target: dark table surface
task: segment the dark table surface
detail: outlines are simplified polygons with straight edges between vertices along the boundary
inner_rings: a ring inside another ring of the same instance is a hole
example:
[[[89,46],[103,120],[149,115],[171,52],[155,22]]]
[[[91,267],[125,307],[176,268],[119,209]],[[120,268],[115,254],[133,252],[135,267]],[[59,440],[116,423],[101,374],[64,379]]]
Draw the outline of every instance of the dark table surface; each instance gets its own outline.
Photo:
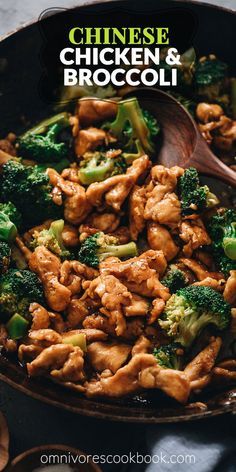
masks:
[[[236,429],[235,417],[229,415],[186,425],[167,426],[163,425],[152,426],[112,423],[79,416],[39,402],[28,397],[0,382],[0,409],[6,416],[10,431],[10,453],[12,458],[29,448],[44,444],[66,444],[80,449],[90,454],[125,454],[138,451],[141,455],[149,451],[149,439],[151,434],[165,435],[169,431],[174,430],[177,434],[184,429],[187,435],[193,429],[199,431],[199,441],[201,446],[201,436],[208,432],[209,442],[212,434],[217,431],[222,434],[222,438],[226,436],[235,437]],[[20,24],[38,16],[41,11],[52,6],[67,7],[79,4],[79,0],[57,0],[53,2],[49,0],[39,0],[35,1],[29,0],[0,0],[0,36],[11,30]],[[127,466],[113,465],[103,465],[104,472],[117,471],[124,472],[130,470]],[[212,3],[227,6],[236,9],[236,0],[204,0]],[[226,470],[226,462],[214,471],[219,472]],[[201,472],[201,467],[198,463],[197,456],[194,471]],[[135,466],[133,470],[137,472],[145,470],[145,467]],[[188,470],[185,463],[181,470],[180,466],[177,471]],[[157,466],[156,471],[166,470],[165,467]],[[232,471],[236,469],[233,464]],[[209,472],[214,470],[210,467]],[[233,461],[235,465],[235,456]]]

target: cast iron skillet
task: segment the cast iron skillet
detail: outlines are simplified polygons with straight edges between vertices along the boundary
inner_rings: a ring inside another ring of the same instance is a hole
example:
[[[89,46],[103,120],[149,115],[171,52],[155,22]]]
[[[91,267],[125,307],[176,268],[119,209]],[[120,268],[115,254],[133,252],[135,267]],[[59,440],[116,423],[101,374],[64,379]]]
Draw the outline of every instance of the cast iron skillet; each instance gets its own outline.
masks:
[[[78,393],[63,388],[46,379],[28,379],[25,370],[12,359],[8,359],[1,355],[0,360],[0,379],[32,397],[56,406],[81,414],[98,418],[116,421],[148,423],[158,423],[184,421],[208,417],[234,411],[236,402],[236,389],[227,389],[223,391],[205,392],[199,397],[191,400],[204,402],[207,408],[203,409],[195,404],[183,407],[156,391],[131,399],[127,399],[114,402],[106,400],[95,401],[80,397]],[[0,137],[12,130],[17,132],[21,129],[22,117],[25,122],[45,116],[50,112],[50,103],[46,103],[39,85],[39,79],[42,75],[42,62],[39,56],[42,44],[42,37],[36,21],[26,27],[18,29],[3,39],[0,44]],[[162,12],[169,8],[173,9],[175,16],[181,8],[186,12],[194,15],[197,27],[192,43],[199,54],[214,53],[230,65],[231,73],[235,75],[235,63],[233,65],[235,37],[235,15],[232,11],[198,2],[161,1],[158,4],[158,11]],[[107,18],[121,10],[122,5],[126,10],[130,9],[135,11],[143,9],[143,0],[129,3],[129,1],[114,2],[106,1],[101,5],[96,1],[81,2],[81,5],[72,11],[77,26],[84,4],[89,12],[91,5],[99,11],[107,13]],[[216,181],[208,179],[211,186],[221,194],[225,194],[226,186]],[[65,13],[61,12],[47,19],[53,23],[52,31],[56,33],[56,26]],[[151,10],[157,10],[156,0],[145,1],[145,6]],[[60,30],[55,37],[60,41]]]

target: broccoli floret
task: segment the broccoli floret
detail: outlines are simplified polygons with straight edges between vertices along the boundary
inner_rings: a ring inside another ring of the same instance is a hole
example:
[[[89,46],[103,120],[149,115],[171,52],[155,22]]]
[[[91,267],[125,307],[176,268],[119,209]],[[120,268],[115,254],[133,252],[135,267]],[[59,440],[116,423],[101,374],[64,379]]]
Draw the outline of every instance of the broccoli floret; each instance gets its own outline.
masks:
[[[122,245],[117,245],[117,238],[111,236],[105,235],[103,232],[99,232],[87,238],[82,244],[78,254],[78,259],[83,263],[89,266],[94,267],[98,267],[100,262],[107,258],[112,256],[120,258],[128,258],[132,257],[137,256],[137,248],[135,242],[130,242],[126,244]]]
[[[25,225],[34,225],[51,218],[56,219],[60,218],[62,211],[62,209],[53,202],[51,193],[52,187],[49,182],[49,178],[46,173],[41,171],[33,166],[23,166],[20,161],[11,160],[2,167],[1,182],[1,192],[3,201],[11,201],[21,213],[23,217]]]
[[[214,100],[218,99],[223,89],[228,67],[225,63],[219,60],[215,56],[211,55],[210,56],[199,60],[196,66],[195,73],[195,82],[197,89],[197,94],[209,100]]]
[[[11,249],[8,243],[4,242],[5,241],[0,241],[0,275],[4,273],[8,270],[10,264],[11,256]]]
[[[17,209],[13,203],[9,202],[5,203],[0,203],[0,212],[3,212],[6,216],[10,217],[9,218],[14,224],[17,228],[19,230],[22,224],[22,218],[21,214]]]
[[[179,290],[167,301],[164,313],[161,316],[158,321],[161,327],[166,331],[168,335],[185,347],[189,347],[204,328],[208,325],[214,324],[220,330],[227,328],[229,324],[231,315],[231,306],[226,302],[221,294],[209,287],[192,285]]]
[[[62,129],[69,126],[69,115],[66,113],[62,113],[45,120],[35,127],[29,130],[18,139],[18,143],[19,153],[23,158],[37,160],[35,161],[44,163],[51,162],[59,162],[64,159],[67,153],[67,145],[63,142],[57,142],[58,136]]]
[[[0,312],[4,319],[7,319],[16,313],[26,317],[28,316],[28,310],[30,303],[35,302],[42,304],[44,301],[43,287],[36,274],[28,270],[9,269],[5,274],[3,274],[0,280]]]
[[[212,240],[212,249],[214,257],[215,263],[224,274],[226,274],[231,270],[236,270],[236,211],[232,209],[220,209],[209,221],[208,226],[208,230]]]
[[[21,216],[19,212],[14,205],[10,202],[6,203],[0,203],[0,241],[10,242],[14,241],[15,238],[17,234],[17,230],[21,225],[22,219],[21,221]]]
[[[154,117],[146,111],[143,111],[140,107],[137,98],[132,98],[130,99],[124,100],[118,103],[118,110],[116,118],[112,123],[106,123],[102,126],[116,137],[124,150],[123,156],[126,158],[126,151],[128,156],[132,153],[140,154],[140,149],[142,149],[142,154],[146,153],[152,156],[155,152],[155,146],[152,138],[159,132],[159,128]]]
[[[85,153],[84,158],[81,162],[80,167],[79,176],[81,183],[85,185],[89,185],[94,182],[98,182],[102,181],[111,176],[119,174],[124,174],[127,168],[126,161],[122,155],[118,155],[117,157],[110,157],[109,154],[110,151],[104,152]]]
[[[181,370],[183,363],[183,356],[184,352],[182,347],[180,343],[175,343],[174,341],[174,343],[162,346],[154,349],[153,354],[156,358],[157,362],[161,367],[166,368],[172,369]]]
[[[204,211],[206,208],[210,208],[218,204],[219,202],[218,198],[214,194],[210,192],[208,186],[201,186],[198,173],[196,169],[192,167],[186,169],[183,175],[179,179],[178,183],[181,202],[182,211],[183,215],[187,215]]]
[[[172,268],[174,269],[169,270],[165,276],[162,280],[162,284],[166,286],[169,290],[171,294],[175,293],[178,290],[186,286],[187,284],[186,276],[185,276],[184,272],[179,269]]]
[[[33,234],[33,239],[31,245],[34,249],[38,246],[44,246],[48,248],[52,252],[62,258],[66,258],[70,256],[70,252],[65,248],[62,237],[62,233],[64,228],[64,220],[60,219],[52,222],[49,229],[44,229],[40,232],[36,231]]]
[[[0,213],[0,241],[11,242],[16,238],[17,233],[17,229],[15,225],[14,224],[5,213],[1,212]]]

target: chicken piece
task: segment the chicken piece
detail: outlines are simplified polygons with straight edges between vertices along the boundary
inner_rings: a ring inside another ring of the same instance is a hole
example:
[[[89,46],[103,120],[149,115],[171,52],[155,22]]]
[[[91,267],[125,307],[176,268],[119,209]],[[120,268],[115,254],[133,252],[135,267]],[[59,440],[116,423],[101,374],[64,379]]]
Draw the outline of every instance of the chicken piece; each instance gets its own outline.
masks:
[[[199,103],[196,110],[197,117],[201,122],[198,126],[200,131],[202,135],[209,145],[213,144],[215,146],[223,151],[230,152],[236,140],[236,121],[232,119],[225,115],[223,109],[218,104]]]
[[[163,286],[159,280],[159,273],[161,274],[165,271],[167,264],[162,251],[157,251],[149,250],[139,256],[122,262],[117,258],[108,258],[100,264],[100,273],[111,274],[118,278],[130,291],[147,297],[160,297],[166,300],[170,297],[169,290],[164,286]]]
[[[71,182],[80,183],[79,172],[79,166],[75,163],[73,163],[69,168],[66,168],[61,172],[61,176],[63,179],[71,181]]]
[[[181,206],[176,194],[172,192],[176,187],[178,177],[183,174],[184,170],[176,166],[169,169],[161,165],[157,165],[152,168],[151,175],[152,182],[147,190],[147,202],[145,207],[144,216],[145,220],[152,220],[161,224],[165,224],[173,228],[177,227],[181,217]]]
[[[31,329],[34,330],[46,329],[50,327],[50,319],[48,311],[42,306],[37,303],[31,303],[29,307],[29,312],[31,313],[32,319]]]
[[[69,355],[62,367],[54,369],[50,372],[51,377],[61,382],[75,382],[84,381],[85,376],[83,370],[84,362],[83,355],[83,351],[78,347],[73,347],[73,351],[69,353]]]
[[[217,280],[211,277],[206,277],[206,278],[198,282],[196,282],[192,285],[205,286],[210,287],[215,290],[220,292],[224,291],[225,283],[225,279]]]
[[[99,213],[94,213],[90,214],[86,220],[86,224],[85,225],[81,225],[80,230],[79,228],[80,233],[84,232],[84,228],[83,227],[85,226],[101,231],[105,233],[111,233],[115,231],[118,227],[120,223],[120,216],[111,212]]]
[[[158,191],[157,193],[155,187],[150,198],[148,198],[147,203],[145,209],[144,216],[146,220],[152,220],[162,225],[166,225],[172,229],[175,229],[178,225],[181,219],[181,204],[176,194],[174,193],[166,193],[161,200],[155,200],[155,197],[157,194],[159,199]]]
[[[100,314],[93,314],[87,316],[82,323],[83,327],[86,329],[91,329],[100,330],[104,332],[109,335],[115,336],[116,334],[115,330],[115,326],[112,324],[110,319]]]
[[[108,100],[102,100],[95,98],[85,98],[85,99],[79,99],[77,113],[80,125],[86,127],[98,122],[104,121],[108,119],[114,118],[116,116],[118,104],[114,101]]]
[[[63,319],[59,313],[54,313],[47,310],[42,306],[37,303],[31,303],[29,309],[30,314],[31,312],[32,319],[31,330],[35,330],[51,328],[60,333],[64,330],[65,326]]]
[[[44,349],[31,363],[27,363],[27,371],[30,376],[38,376],[47,374],[60,381],[80,381],[84,379],[83,366],[83,351],[79,347],[75,347],[69,344],[56,344]]]
[[[89,127],[88,129],[83,129],[79,131],[78,135],[75,139],[75,154],[79,157],[83,156],[86,152],[95,150],[98,146],[100,146],[104,144],[107,138],[107,134],[104,130],[93,127]]]
[[[225,385],[226,383],[229,384],[235,384],[236,378],[236,372],[234,369],[233,371],[220,367],[217,366],[213,368],[212,373],[212,383],[216,384]]]
[[[109,369],[114,374],[119,368],[125,364],[131,351],[131,346],[123,343],[116,343],[114,342],[110,343],[98,342],[94,342],[89,345],[87,350],[87,354],[89,361],[94,369],[99,372]]]
[[[117,278],[112,275],[106,275],[102,274],[92,281],[86,291],[83,297],[90,299],[99,298],[102,308],[100,308],[100,312],[109,318],[110,318],[112,324],[115,325],[115,329],[117,336],[123,335],[125,331],[126,327],[126,323],[123,310],[125,306],[129,305],[131,302],[131,295],[126,288]]]
[[[72,295],[77,295],[80,293],[82,286],[82,280],[92,280],[98,276],[98,271],[83,264],[78,261],[74,260],[75,261],[71,261],[65,260],[62,264],[60,268],[60,276],[59,281],[64,285],[71,291]]]
[[[87,198],[85,190],[80,184],[63,179],[54,169],[48,167],[47,172],[49,177],[51,185],[55,186],[54,187],[56,199],[55,203],[59,204],[58,203],[58,190],[60,196],[62,193],[65,197],[64,204],[64,216],[67,222],[71,223],[73,225],[77,225],[81,223],[86,217],[90,212],[92,208]]]
[[[20,362],[31,361],[37,357],[43,350],[43,348],[38,345],[33,344],[26,345],[28,344],[20,344],[19,348],[18,349],[18,358]]]
[[[196,111],[196,115],[199,120],[203,123],[207,123],[210,121],[217,121],[224,113],[222,107],[216,104],[203,103],[199,103],[197,106]]]
[[[15,340],[11,339],[8,337],[8,333],[4,325],[0,325],[0,348],[4,348],[6,352],[13,352],[17,351],[17,343]]]
[[[162,250],[165,257],[168,261],[172,260],[177,254],[179,251],[179,247],[175,243],[169,231],[163,226],[157,223],[152,222],[148,222],[147,231],[147,237],[148,243],[151,249],[156,250]]]
[[[198,390],[204,387],[210,382],[211,378],[211,373],[222,344],[222,341],[220,337],[216,338],[212,337],[208,346],[199,353],[184,369],[184,373],[186,377],[189,381],[191,390]]]
[[[75,247],[79,245],[79,238],[78,229],[71,225],[66,223],[64,226],[62,233],[62,238],[63,242],[66,247]]]
[[[46,347],[50,346],[54,344],[58,344],[62,342],[62,338],[60,334],[55,331],[51,329],[38,329],[36,330],[30,330],[28,334],[28,337],[31,344],[33,344],[38,345],[42,347]]]
[[[209,269],[213,266],[213,259],[212,255],[208,253],[203,250],[199,249],[197,249],[194,254],[197,260],[198,260],[202,263]]]
[[[211,240],[209,236],[201,219],[199,218],[193,221],[184,221],[181,223],[179,237],[186,243],[183,248],[183,253],[185,257],[191,257],[194,250],[202,246],[211,244]]]
[[[184,404],[187,400],[189,395],[189,383],[182,372],[169,369],[163,369],[159,367],[154,356],[150,354],[137,354],[132,358],[128,364],[118,370],[112,377],[102,378],[97,382],[86,382],[85,386],[86,390],[86,395],[89,397],[95,397],[104,396],[117,398],[136,393],[144,389],[156,388],[162,390],[168,395],[180,402]]]
[[[67,319],[66,323],[67,327],[71,328],[75,328],[80,325],[89,313],[88,307],[85,301],[80,299],[74,298],[72,298],[68,306],[66,311]]]
[[[230,270],[230,275],[226,283],[225,289],[223,294],[225,301],[226,301],[232,305],[235,305],[236,301],[236,270],[232,270],[231,272]]]
[[[124,307],[124,310],[125,316],[129,317],[136,316],[146,316],[148,313],[150,306],[150,301],[136,294],[131,294],[132,296],[130,305]]]
[[[132,353],[131,351],[132,357],[133,357],[138,354],[141,354],[150,352],[152,345],[151,341],[146,337],[143,335],[141,335],[137,340],[133,346],[132,349]]]
[[[116,336],[115,327],[111,324],[111,320],[101,315],[97,315],[95,314],[87,316],[83,322],[83,327],[87,329],[98,329],[103,331],[109,335]],[[137,338],[143,333],[144,329],[144,324],[141,318],[136,317],[126,321],[126,331],[122,334],[122,338],[126,340],[131,341]]]
[[[136,241],[138,239],[138,235],[144,230],[146,222],[144,218],[144,211],[146,203],[146,191],[145,187],[141,187],[136,184],[130,194],[129,203],[129,220],[130,232],[132,240]]]
[[[157,165],[153,167],[152,166],[151,174],[151,178],[153,183],[165,186],[165,194],[167,190],[168,191],[170,192],[172,191],[176,188],[177,184],[177,179],[184,174],[184,169],[180,167],[176,166],[174,166],[170,168],[165,167],[162,165]]]
[[[104,200],[107,205],[112,208],[117,212],[119,212],[123,203],[130,192],[140,177],[147,172],[151,164],[148,156],[144,155],[143,156],[135,160],[131,166],[127,169],[126,174],[118,175],[108,178],[102,182],[96,182],[90,185],[87,190],[86,194],[89,201],[91,205],[101,207]]]
[[[50,319],[51,327],[53,329],[59,333],[62,333],[65,329],[66,325],[62,317],[59,313],[49,312],[48,311]]]
[[[162,201],[157,205],[156,204],[155,212],[157,220],[161,225],[167,225],[169,228],[174,229],[177,227],[181,219],[181,205],[179,200],[176,194],[174,193],[169,193],[171,194],[166,194]]]
[[[35,250],[31,257],[29,261],[29,268],[38,275],[43,284],[45,296],[48,304],[51,309],[57,311],[64,311],[68,305],[70,301],[71,295],[71,291],[66,287],[59,282],[60,270],[61,264],[59,258],[53,254],[46,248],[43,246],[38,246]]]
[[[193,259],[182,258],[178,261],[185,266],[193,272],[198,280],[201,281],[209,277],[219,281],[222,280],[222,274],[217,272],[210,272],[200,263]]]
[[[153,324],[159,317],[163,311],[165,307],[165,301],[161,298],[157,298],[152,301],[152,308],[150,312],[150,317],[148,321],[148,324]]]
[[[108,337],[107,333],[103,332],[102,330],[96,329],[90,329],[92,328],[84,329],[83,328],[81,329],[72,330],[62,334],[62,340],[65,340],[69,335],[69,337],[73,335],[82,334],[86,336],[86,343],[88,344],[93,343],[97,341],[106,341],[107,337]]]
[[[5,139],[1,139],[0,142],[0,150],[7,154],[8,154],[15,157],[17,155],[15,145],[14,147],[14,143],[16,140],[16,135],[13,133],[9,133],[6,137]]]

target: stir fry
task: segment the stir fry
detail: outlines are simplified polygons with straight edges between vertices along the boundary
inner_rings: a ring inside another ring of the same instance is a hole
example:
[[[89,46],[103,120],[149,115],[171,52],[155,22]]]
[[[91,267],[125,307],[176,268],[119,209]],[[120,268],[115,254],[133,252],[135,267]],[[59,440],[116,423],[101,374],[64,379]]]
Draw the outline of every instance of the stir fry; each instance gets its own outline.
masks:
[[[210,386],[236,382],[235,360],[233,350],[222,358],[227,337],[234,341],[236,310],[236,213],[234,209],[222,207],[216,195],[202,182],[195,168],[184,169],[177,166],[170,168],[157,164],[156,145],[159,139],[159,126],[154,116],[142,109],[137,99],[116,101],[90,98],[78,100],[74,113],[63,112],[46,119],[16,138],[11,132],[5,140],[0,141],[1,188],[0,219],[0,315],[1,319],[0,338],[2,353],[15,356],[30,377],[45,376],[62,385],[72,388],[88,397],[105,397],[116,398],[156,389],[181,403],[186,403],[192,394]]]

